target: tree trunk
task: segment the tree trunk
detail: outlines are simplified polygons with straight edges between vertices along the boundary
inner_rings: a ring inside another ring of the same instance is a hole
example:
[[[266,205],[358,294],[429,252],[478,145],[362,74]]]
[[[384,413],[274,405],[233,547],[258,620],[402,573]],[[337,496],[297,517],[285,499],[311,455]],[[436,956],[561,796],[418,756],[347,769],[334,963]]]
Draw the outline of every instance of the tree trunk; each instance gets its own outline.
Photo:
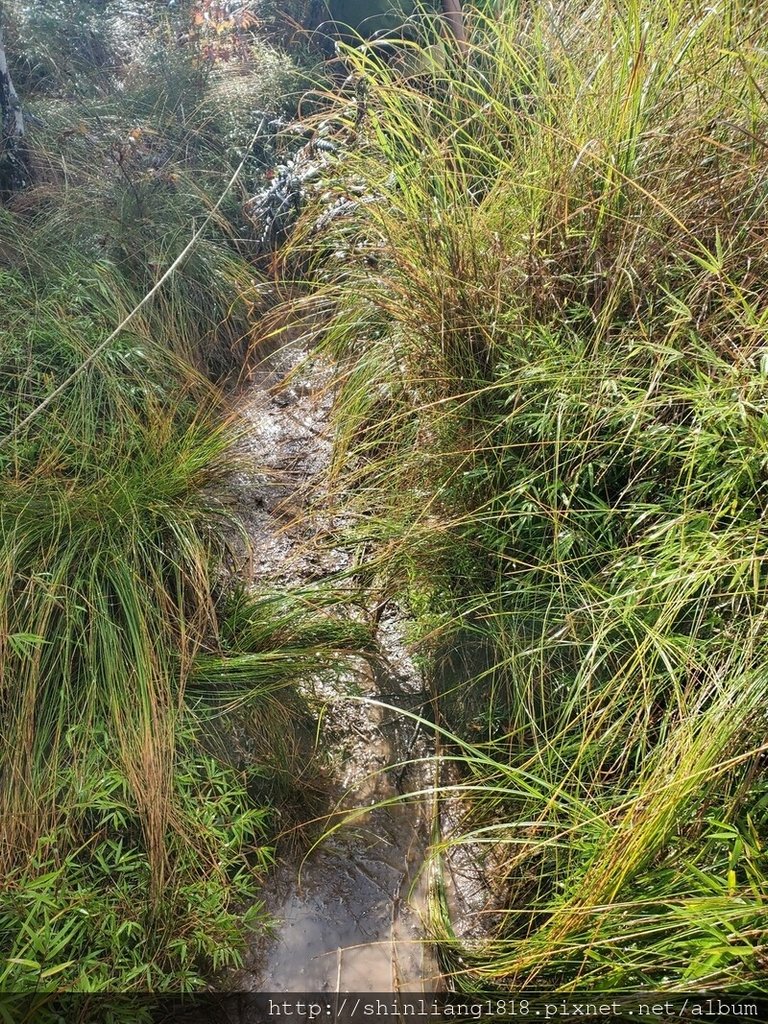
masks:
[[[461,0],[442,0],[443,14],[462,52],[466,53],[468,46],[468,41],[463,16]]]
[[[28,172],[26,164],[24,143],[25,129],[23,110],[19,97],[15,89],[8,67],[5,48],[2,23],[0,21],[0,114],[1,120],[0,143],[0,191],[4,193],[14,192],[28,183]]]

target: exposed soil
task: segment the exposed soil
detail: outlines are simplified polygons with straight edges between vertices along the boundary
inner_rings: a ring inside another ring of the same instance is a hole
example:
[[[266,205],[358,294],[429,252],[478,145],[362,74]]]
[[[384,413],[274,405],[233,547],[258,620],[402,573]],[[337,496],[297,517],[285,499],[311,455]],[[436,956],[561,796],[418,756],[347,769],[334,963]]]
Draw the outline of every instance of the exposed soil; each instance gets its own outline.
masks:
[[[304,855],[283,860],[269,880],[266,897],[267,909],[277,922],[274,934],[255,941],[233,986],[242,991],[311,991],[348,992],[433,991],[441,986],[437,965],[425,931],[427,880],[424,868],[432,818],[430,746],[427,736],[408,718],[371,700],[419,713],[426,703],[423,681],[403,646],[401,624],[395,611],[381,618],[377,639],[380,657],[374,670],[364,663],[333,680],[307,682],[305,697],[321,709],[318,743],[329,768],[334,830]],[[335,525],[324,506],[323,481],[331,460],[329,369],[296,337],[262,363],[240,402],[247,429],[241,444],[248,466],[233,477],[232,492],[254,553],[246,572],[253,586],[293,586],[328,577],[348,565],[348,554],[333,545]],[[408,799],[407,794],[421,791],[427,795]]]

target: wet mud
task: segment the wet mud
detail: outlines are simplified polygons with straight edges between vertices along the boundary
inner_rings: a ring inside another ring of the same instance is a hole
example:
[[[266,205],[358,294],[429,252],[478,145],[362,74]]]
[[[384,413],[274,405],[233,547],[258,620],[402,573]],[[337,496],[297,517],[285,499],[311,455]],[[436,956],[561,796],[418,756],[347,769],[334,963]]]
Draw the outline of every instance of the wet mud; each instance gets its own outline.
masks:
[[[438,966],[425,926],[429,877],[425,867],[434,812],[431,794],[434,767],[429,737],[415,722],[392,708],[420,714],[427,704],[424,683],[402,643],[402,624],[395,609],[381,617],[377,634],[378,657],[334,679],[308,681],[304,697],[320,711],[318,744],[328,764],[331,811],[324,836],[310,850],[284,860],[271,875],[263,898],[276,924],[272,933],[255,940],[231,987],[240,991],[389,992],[435,991],[441,987]],[[244,461],[231,485],[240,518],[245,524],[252,554],[243,571],[253,587],[300,585],[325,578],[345,568],[349,555],[332,544],[339,525],[329,518],[323,488],[332,453],[330,370],[296,338],[262,363],[241,399],[240,411],[245,427],[241,444]]]

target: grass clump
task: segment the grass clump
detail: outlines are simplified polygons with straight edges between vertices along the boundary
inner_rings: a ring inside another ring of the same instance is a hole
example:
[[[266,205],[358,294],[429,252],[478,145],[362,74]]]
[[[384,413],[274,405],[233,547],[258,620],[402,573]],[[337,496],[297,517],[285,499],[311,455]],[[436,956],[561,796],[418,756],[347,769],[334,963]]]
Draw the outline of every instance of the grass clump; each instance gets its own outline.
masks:
[[[329,339],[339,366],[337,475],[339,499],[359,541],[375,545],[379,587],[415,594],[431,647],[451,653],[437,665],[436,686],[472,810],[459,833],[444,840],[488,851],[499,924],[486,941],[465,941],[442,903],[434,921],[458,984],[592,989],[715,987],[765,991],[766,864],[765,683],[766,536],[764,510],[768,408],[764,323],[765,115],[765,27],[751,4],[597,0],[581,5],[508,4],[492,18],[469,8],[472,45],[466,59],[431,49],[409,81],[358,52],[347,55],[364,87],[337,105],[339,132],[358,141],[321,201],[344,200],[344,214],[331,219],[311,208],[292,246],[304,262],[315,257],[313,281],[336,315]]]
[[[247,773],[238,773],[202,751],[189,727],[182,727],[174,769],[179,811],[189,835],[178,834],[170,840],[169,858],[174,866],[163,901],[162,917],[146,902],[153,872],[142,838],[142,822],[131,783],[114,758],[110,733],[72,727],[64,740],[77,766],[63,768],[52,781],[68,814],[38,839],[29,858],[5,875],[5,894],[0,911],[0,928],[5,956],[0,983],[4,992],[29,993],[49,989],[84,992],[190,990],[205,985],[209,968],[219,969],[240,962],[243,924],[263,928],[264,916],[258,897],[260,880],[270,863],[268,810],[254,806],[247,790]],[[205,849],[209,863],[199,857],[200,848]]]
[[[226,512],[209,495],[231,441],[210,387],[171,356],[145,351],[135,337],[123,338],[75,380],[58,402],[9,441],[10,432],[102,339],[106,317],[98,311],[100,298],[70,274],[36,287],[18,271],[2,275],[4,314],[13,325],[0,376],[4,471],[0,486],[0,615],[0,858],[6,883],[0,903],[1,973],[4,991],[190,988],[202,985],[205,969],[237,962],[241,940],[235,902],[254,895],[266,862],[268,804],[254,806],[234,768],[205,754],[184,707],[185,682],[200,651],[217,644],[218,624],[215,596]]]

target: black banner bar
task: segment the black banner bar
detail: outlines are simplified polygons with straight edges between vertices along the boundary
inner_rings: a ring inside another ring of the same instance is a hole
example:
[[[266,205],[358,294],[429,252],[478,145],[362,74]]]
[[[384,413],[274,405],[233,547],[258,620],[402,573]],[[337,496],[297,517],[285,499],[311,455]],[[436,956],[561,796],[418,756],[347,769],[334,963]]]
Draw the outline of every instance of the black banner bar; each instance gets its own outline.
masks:
[[[194,996],[50,994],[0,994],[0,1024],[372,1024],[378,1022],[397,1024],[468,1024],[472,1021],[527,1024],[605,1022],[628,1024],[670,1024],[674,1022],[701,1022],[705,1024],[768,1024],[768,997],[759,995],[724,993],[549,993],[537,992],[456,994],[452,993],[235,993]]]

